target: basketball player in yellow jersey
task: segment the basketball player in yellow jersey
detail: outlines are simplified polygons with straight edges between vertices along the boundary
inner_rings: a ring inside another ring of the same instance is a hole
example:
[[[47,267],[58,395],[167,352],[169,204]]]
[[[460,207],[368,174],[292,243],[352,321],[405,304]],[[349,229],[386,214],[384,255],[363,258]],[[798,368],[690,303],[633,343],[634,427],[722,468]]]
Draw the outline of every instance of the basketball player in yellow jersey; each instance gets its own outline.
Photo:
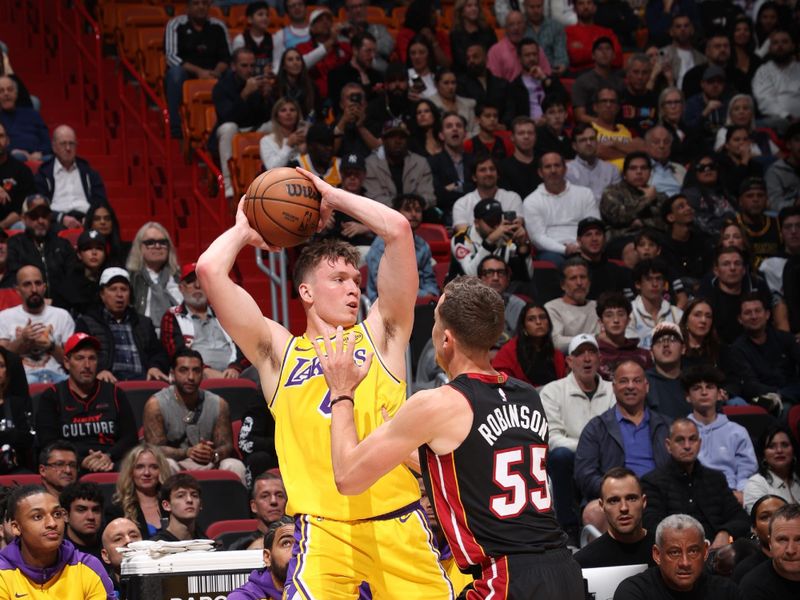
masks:
[[[405,399],[405,352],[410,337],[418,278],[411,228],[404,216],[383,204],[337,189],[305,170],[297,170],[314,182],[322,197],[321,224],[337,209],[362,223],[387,243],[377,278],[378,298],[363,323],[356,323],[360,297],[357,250],[345,242],[329,240],[308,245],[296,263],[294,282],[308,319],[304,335],[295,338],[282,325],[262,316],[253,298],[227,276],[239,252],[248,245],[270,250],[248,222],[239,205],[234,226],[215,240],[197,262],[196,273],[221,323],[259,372],[263,391],[276,421],[276,447],[288,497],[287,513],[296,516],[295,546],[283,596],[288,600],[333,600],[356,599],[360,582],[368,582],[374,599],[453,599],[452,587],[439,563],[435,542],[419,503],[420,495],[415,477],[404,465],[393,469],[362,494],[344,497],[336,490],[330,453],[330,396],[312,342],[339,325],[353,334],[356,361],[374,353],[365,382],[353,396],[360,437],[365,437],[383,422],[382,408],[393,416]]]

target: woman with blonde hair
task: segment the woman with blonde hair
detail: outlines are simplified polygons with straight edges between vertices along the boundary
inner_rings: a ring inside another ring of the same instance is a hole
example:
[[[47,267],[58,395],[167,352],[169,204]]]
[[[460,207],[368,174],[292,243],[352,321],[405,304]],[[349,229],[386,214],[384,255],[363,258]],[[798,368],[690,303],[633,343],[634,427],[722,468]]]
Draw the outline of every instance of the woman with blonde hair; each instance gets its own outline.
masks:
[[[160,330],[162,316],[170,307],[178,305],[182,299],[177,280],[179,265],[175,247],[165,227],[158,222],[150,221],[141,226],[132,243],[126,266],[130,276],[133,307],[137,313],[150,317],[158,334]]]
[[[162,514],[159,494],[162,484],[173,473],[162,451],[156,446],[146,443],[142,443],[135,447],[126,455],[121,464],[112,506],[109,517],[124,516],[138,525],[143,539],[150,539],[162,526]]]
[[[273,128],[271,133],[261,138],[259,146],[261,160],[267,170],[278,167],[284,167],[304,153],[306,148],[305,140],[306,126],[301,124],[302,111],[299,103],[292,99],[283,97],[277,100],[272,110],[271,120]]]

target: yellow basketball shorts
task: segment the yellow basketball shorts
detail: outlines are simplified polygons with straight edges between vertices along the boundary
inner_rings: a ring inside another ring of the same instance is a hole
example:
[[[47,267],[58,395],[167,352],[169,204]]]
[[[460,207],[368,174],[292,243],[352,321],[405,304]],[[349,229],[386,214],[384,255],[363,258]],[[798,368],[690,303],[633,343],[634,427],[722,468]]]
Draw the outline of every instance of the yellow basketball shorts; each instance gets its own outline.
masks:
[[[427,600],[452,600],[454,596],[453,588],[439,560],[439,554],[424,511],[417,503],[384,517],[353,522],[336,521],[310,515],[297,515],[293,556],[289,565],[284,593],[284,600],[352,600],[360,597],[359,586],[364,582],[368,583],[374,600],[423,598]]]

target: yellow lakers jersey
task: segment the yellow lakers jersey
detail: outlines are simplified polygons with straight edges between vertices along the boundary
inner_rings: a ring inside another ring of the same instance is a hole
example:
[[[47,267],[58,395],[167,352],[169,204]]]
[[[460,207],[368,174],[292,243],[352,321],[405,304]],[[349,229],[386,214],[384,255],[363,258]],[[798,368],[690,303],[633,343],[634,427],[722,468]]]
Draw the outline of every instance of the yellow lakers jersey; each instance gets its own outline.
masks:
[[[292,337],[285,349],[277,389],[268,405],[276,420],[275,444],[283,480],[288,496],[287,514],[307,514],[342,521],[352,521],[372,518],[392,512],[420,499],[416,477],[404,466],[398,466],[382,477],[368,491],[356,496],[343,496],[336,489],[330,452],[330,394],[312,344],[307,336]],[[355,331],[354,359],[363,363],[369,351],[375,354],[369,372],[356,390],[354,408],[356,428],[359,439],[363,439],[383,422],[382,406],[393,416],[405,401],[405,383],[393,375],[381,361],[364,322],[344,331],[345,340],[350,331]]]

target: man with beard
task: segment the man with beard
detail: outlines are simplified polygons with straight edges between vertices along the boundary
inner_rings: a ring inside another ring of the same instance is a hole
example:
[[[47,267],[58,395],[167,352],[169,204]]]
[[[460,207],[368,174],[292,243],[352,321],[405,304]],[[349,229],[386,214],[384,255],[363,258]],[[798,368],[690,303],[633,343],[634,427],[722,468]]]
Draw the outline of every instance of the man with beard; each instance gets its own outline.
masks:
[[[608,162],[598,158],[598,148],[597,131],[589,124],[585,122],[578,122],[572,130],[572,144],[576,154],[575,158],[567,162],[567,170],[566,174],[567,180],[574,184],[590,188],[598,205],[606,188],[611,185],[618,184],[621,180],[619,170]]]
[[[265,568],[254,570],[245,584],[228,595],[228,600],[280,600],[283,596],[283,592],[288,570],[288,565],[292,557],[292,550],[294,543],[294,519],[288,516],[284,516],[270,524],[263,538],[263,555]]]
[[[384,93],[371,100],[367,108],[366,124],[374,136],[380,136],[384,124],[393,119],[398,119],[407,124],[411,122],[414,117],[414,105],[408,98],[409,85],[407,69],[403,63],[393,62],[387,67],[384,77]]]
[[[504,214],[504,219],[514,224],[515,230],[520,233],[514,236],[514,240],[518,245],[524,240],[524,230],[522,216],[523,205],[520,196],[512,191],[506,190],[498,187],[498,161],[493,157],[487,154],[482,154],[475,157],[470,174],[476,186],[475,190],[459,198],[452,207],[452,222],[454,231],[466,229],[470,223],[476,206],[481,200],[492,199],[500,203]]]
[[[586,298],[596,300],[605,292],[613,291],[619,293],[624,293],[625,297],[630,298],[634,296],[631,274],[629,270],[610,261],[605,252],[605,225],[602,220],[592,217],[587,217],[578,222],[578,235],[577,240],[580,256],[587,262],[589,270],[589,277],[592,283]]]
[[[566,352],[574,337],[583,333],[596,334],[599,330],[599,322],[596,312],[596,301],[587,299],[591,283],[588,264],[580,257],[570,257],[560,266],[560,285],[564,293],[562,297],[554,299],[546,303],[545,307],[550,317],[552,324],[552,341],[557,350]]]
[[[22,267],[17,273],[17,290],[22,300],[22,304],[0,311],[0,345],[19,355],[22,359],[29,383],[61,381],[67,377],[61,366],[64,356],[63,344],[73,334],[75,323],[67,311],[50,305],[45,302],[46,285],[39,268],[31,265]]]
[[[292,161],[289,165],[290,167],[299,166],[319,176],[331,185],[337,186],[341,184],[340,158],[334,156],[334,145],[335,139],[334,134],[328,126],[321,122],[317,122],[310,127],[306,135],[307,153],[300,154],[296,161]]]
[[[171,372],[173,384],[150,397],[145,404],[143,420],[146,442],[158,446],[164,452],[173,471],[220,469],[235,472],[245,483],[245,468],[242,462],[233,457],[232,432],[228,402],[216,394],[199,388],[203,371],[203,357],[195,349],[183,348],[173,354]]]
[[[796,45],[792,36],[787,30],[779,28],[770,32],[770,61],[762,65],[756,72],[753,79],[753,95],[757,101],[759,110],[768,120],[769,124],[781,132],[800,117],[800,96],[797,92],[800,87],[800,62],[795,58]]]
[[[487,67],[487,50],[481,43],[475,42],[468,45],[466,51],[466,71],[457,75],[457,88],[460,96],[474,99],[476,103],[482,105],[487,103],[497,106],[504,106],[509,81],[493,74]]]
[[[0,123],[0,228],[8,228],[20,221],[21,207],[23,199],[35,191],[33,176],[29,168],[23,163],[12,156],[9,150],[11,141],[4,126]]]
[[[394,36],[385,25],[377,23],[369,23],[368,4],[365,0],[344,0],[344,7],[346,20],[340,34],[352,38],[358,34],[369,33],[375,38],[375,54],[371,66],[381,74],[386,70],[389,58],[394,50],[395,44]]]
[[[172,475],[163,483],[160,493],[160,497],[162,509],[169,514],[168,524],[153,536],[152,541],[166,541],[173,542],[207,538],[205,534],[200,528],[197,522],[202,507],[201,488],[197,479],[186,473],[177,473]]]
[[[198,283],[193,262],[182,266],[179,287],[184,300],[181,304],[168,310],[162,318],[160,332],[162,344],[171,358],[180,348],[190,347],[201,354],[203,358],[203,377],[208,378],[237,378],[243,369],[243,357],[237,346],[221,326],[208,302],[207,297]]]
[[[60,506],[57,498],[38,485],[26,485],[15,488],[8,498],[7,511],[16,540],[0,552],[0,598],[25,598],[29,600],[56,598],[67,600],[104,600],[114,597],[112,584],[99,560],[76,549],[70,541],[64,539],[64,532],[66,511]]]
[[[634,472],[624,467],[615,467],[606,472],[601,483],[599,504],[605,515],[608,525],[606,532],[576,553],[575,559],[584,569],[589,568],[620,566],[632,564],[654,564],[651,551],[654,541],[654,532],[646,530],[642,525],[643,513],[646,506],[647,499],[642,490],[641,483]]]
[[[45,295],[49,298],[62,283],[64,277],[74,269],[75,253],[69,241],[58,236],[52,226],[52,214],[49,200],[41,195],[35,194],[25,198],[22,204],[22,213],[25,232],[9,239],[7,268],[9,272],[14,273],[25,265],[33,265],[38,267],[46,285]]]
[[[59,494],[59,502],[67,513],[67,524],[66,537],[81,551],[101,559],[102,544],[101,539],[104,499],[102,491],[96,483],[83,482],[69,485]]]
[[[437,208],[445,215],[451,214],[453,206],[458,199],[475,188],[475,183],[469,175],[472,171],[474,155],[465,153],[463,144],[466,136],[466,123],[464,117],[456,113],[445,113],[442,118],[442,130],[438,135],[443,144],[443,150],[439,153],[429,157],[428,162],[432,172],[434,189]]]
[[[39,443],[43,445],[61,439],[68,441],[74,445],[78,453],[78,462],[83,472],[106,472],[114,470],[127,452],[137,443],[137,433],[131,407],[124,393],[113,384],[97,380],[98,353],[101,345],[97,339],[84,333],[75,333],[64,344],[64,364],[69,375],[67,379],[45,390],[39,399],[39,409],[36,413],[36,427]]]

